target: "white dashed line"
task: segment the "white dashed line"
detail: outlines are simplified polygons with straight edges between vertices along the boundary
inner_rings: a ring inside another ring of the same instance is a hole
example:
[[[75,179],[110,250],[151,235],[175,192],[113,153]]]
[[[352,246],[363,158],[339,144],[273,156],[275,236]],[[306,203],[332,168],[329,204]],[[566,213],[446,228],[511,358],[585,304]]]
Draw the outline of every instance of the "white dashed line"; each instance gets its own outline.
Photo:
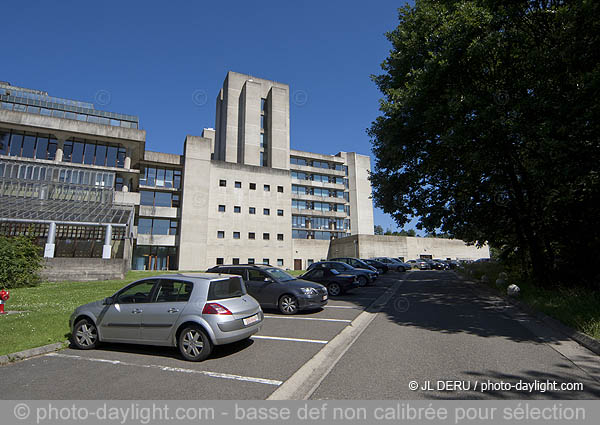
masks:
[[[74,355],[70,355],[57,353],[50,353],[45,356],[48,357],[53,357],[66,358],[78,360],[84,360],[94,362],[107,363],[115,365],[129,366],[156,369],[164,371],[183,373],[204,375],[209,377],[233,380],[257,383],[278,386],[282,384],[282,381],[259,378],[207,371],[202,371],[190,369],[156,365],[148,365],[125,362],[117,360],[112,360],[97,358],[91,358]]]
[[[329,342],[325,340],[323,340],[303,339],[299,338],[277,337],[271,336],[264,336],[254,335],[250,338],[255,339],[277,340],[285,341],[300,342],[314,343],[321,344],[326,344]]]
[[[274,316],[266,315],[263,317],[267,318],[276,319],[300,320],[316,321],[335,322],[347,323],[351,323],[351,320],[343,319],[336,319],[320,318],[298,317],[278,316]]]

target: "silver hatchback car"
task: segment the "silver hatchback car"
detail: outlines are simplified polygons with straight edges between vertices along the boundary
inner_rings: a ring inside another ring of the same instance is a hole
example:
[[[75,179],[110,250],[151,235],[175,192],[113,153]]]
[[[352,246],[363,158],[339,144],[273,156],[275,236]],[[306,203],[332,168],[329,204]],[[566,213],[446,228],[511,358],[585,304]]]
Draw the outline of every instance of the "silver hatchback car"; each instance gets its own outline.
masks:
[[[78,307],[70,317],[71,341],[79,349],[93,349],[100,342],[115,342],[178,347],[185,360],[198,361],[206,359],[211,353],[214,345],[226,344],[249,338],[261,328],[264,316],[260,306],[254,298],[247,294],[245,284],[239,276],[205,273],[191,273],[156,276],[133,282],[110,297]]]

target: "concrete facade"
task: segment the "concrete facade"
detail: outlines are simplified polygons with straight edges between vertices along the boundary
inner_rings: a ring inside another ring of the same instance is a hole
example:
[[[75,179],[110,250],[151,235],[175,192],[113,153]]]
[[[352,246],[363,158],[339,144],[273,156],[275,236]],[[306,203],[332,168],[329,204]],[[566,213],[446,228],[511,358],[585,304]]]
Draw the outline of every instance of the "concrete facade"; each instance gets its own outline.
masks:
[[[354,235],[349,237],[332,241],[329,248],[328,258],[343,257],[349,256],[362,258],[385,257],[401,257],[405,260],[420,258],[464,260],[473,260],[490,257],[488,245],[481,247],[467,245],[463,240],[453,239],[376,235]]]

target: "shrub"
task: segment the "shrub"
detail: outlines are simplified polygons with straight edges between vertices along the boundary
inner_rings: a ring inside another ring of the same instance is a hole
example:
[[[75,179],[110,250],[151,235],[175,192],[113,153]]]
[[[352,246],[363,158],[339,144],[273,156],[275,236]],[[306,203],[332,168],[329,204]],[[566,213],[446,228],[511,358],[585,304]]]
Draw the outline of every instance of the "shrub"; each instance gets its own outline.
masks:
[[[43,266],[40,247],[36,246],[30,238],[24,236],[10,237],[0,236],[0,288],[14,288],[31,286],[35,286],[39,284],[41,280],[39,273]]]

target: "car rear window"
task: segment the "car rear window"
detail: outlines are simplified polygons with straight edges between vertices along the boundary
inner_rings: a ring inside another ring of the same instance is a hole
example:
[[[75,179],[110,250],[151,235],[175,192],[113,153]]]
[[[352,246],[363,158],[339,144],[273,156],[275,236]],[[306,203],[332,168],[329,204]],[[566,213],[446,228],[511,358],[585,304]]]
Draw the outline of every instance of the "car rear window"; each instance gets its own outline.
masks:
[[[211,281],[209,287],[207,300],[209,301],[230,298],[240,297],[246,294],[246,289],[242,279],[239,277],[232,277],[227,279]]]

